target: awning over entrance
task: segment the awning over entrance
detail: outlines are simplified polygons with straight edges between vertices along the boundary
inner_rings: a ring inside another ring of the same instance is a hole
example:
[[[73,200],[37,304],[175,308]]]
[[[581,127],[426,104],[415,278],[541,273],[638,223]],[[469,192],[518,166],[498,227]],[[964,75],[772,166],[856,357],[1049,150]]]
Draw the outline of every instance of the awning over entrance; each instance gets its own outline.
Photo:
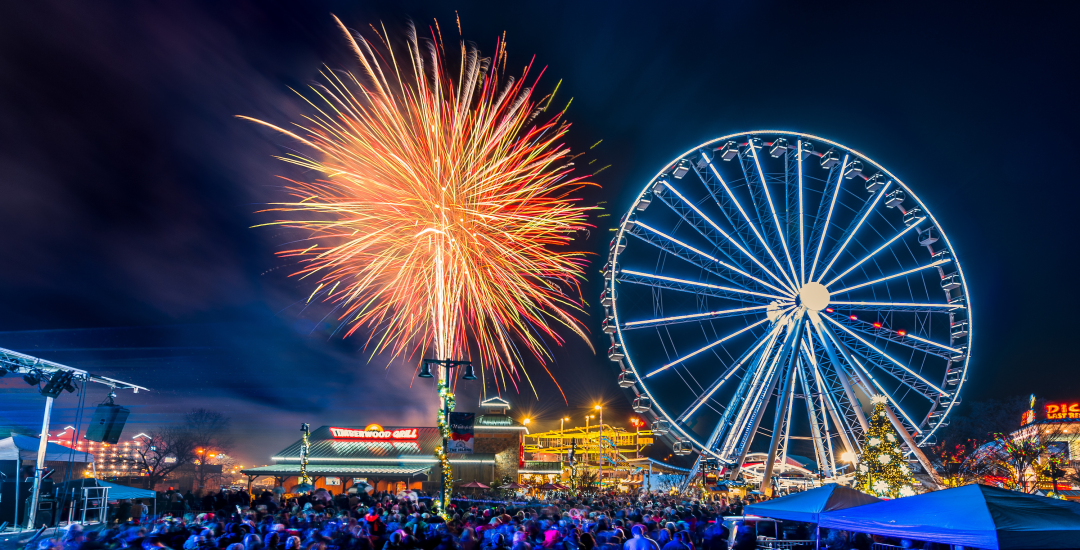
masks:
[[[426,473],[431,467],[403,466],[361,465],[320,464],[307,466],[308,475],[325,476],[410,476]],[[295,477],[300,475],[300,464],[278,464],[274,465],[245,469],[241,471],[244,475],[255,476]]]

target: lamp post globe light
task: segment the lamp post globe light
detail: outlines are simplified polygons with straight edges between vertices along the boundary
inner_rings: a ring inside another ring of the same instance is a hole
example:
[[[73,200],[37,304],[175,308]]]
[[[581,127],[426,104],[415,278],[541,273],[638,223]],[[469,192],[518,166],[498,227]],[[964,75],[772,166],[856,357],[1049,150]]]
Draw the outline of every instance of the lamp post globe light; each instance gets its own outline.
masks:
[[[751,446],[768,457],[758,480],[763,492],[771,492],[771,479],[788,468],[788,453],[813,456],[828,479],[844,478],[842,457],[859,455],[873,395],[885,396],[889,419],[900,435],[911,463],[934,475],[920,447],[931,444],[961,395],[971,355],[972,314],[966,280],[943,224],[903,181],[859,151],[823,138],[798,132],[762,130],[724,136],[691,149],[670,162],[645,185],[618,224],[605,267],[601,301],[606,313],[602,329],[611,339],[608,357],[620,366],[619,385],[635,393],[634,408],[673,440],[673,452],[718,458],[735,480]],[[755,442],[760,427],[768,436]]]

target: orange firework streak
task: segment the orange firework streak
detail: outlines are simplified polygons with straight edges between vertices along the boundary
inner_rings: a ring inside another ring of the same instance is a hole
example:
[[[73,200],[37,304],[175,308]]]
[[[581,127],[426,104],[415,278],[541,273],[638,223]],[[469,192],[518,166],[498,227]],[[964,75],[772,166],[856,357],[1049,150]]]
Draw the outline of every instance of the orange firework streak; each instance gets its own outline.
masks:
[[[585,253],[567,248],[575,233],[590,228],[586,216],[596,207],[582,206],[574,193],[590,183],[574,175],[569,149],[562,141],[570,125],[560,120],[565,110],[540,123],[551,99],[533,100],[531,87],[524,84],[532,64],[516,79],[496,69],[506,63],[505,44],[499,40],[494,63],[461,42],[461,63],[456,80],[449,77],[443,58],[445,51],[436,28],[428,41],[420,42],[411,26],[403,64],[384,33],[376,44],[348,31],[338,20],[362,66],[365,79],[333,71],[323,72],[325,83],[312,88],[319,101],[307,100],[315,111],[297,133],[252,118],[308,146],[314,154],[293,154],[278,158],[323,175],[322,180],[290,182],[288,188],[296,202],[277,203],[269,210],[291,214],[271,224],[306,230],[309,246],[280,253],[301,259],[303,267],[296,275],[318,279],[312,295],[337,304],[348,335],[366,326],[372,354],[389,351],[396,357],[432,354],[441,359],[478,355],[482,367],[495,373],[496,388],[517,387],[525,354],[534,356],[546,370],[551,357],[542,339],[563,343],[556,326],[566,326],[588,342],[583,325],[573,316],[581,310],[580,282],[587,260]]]

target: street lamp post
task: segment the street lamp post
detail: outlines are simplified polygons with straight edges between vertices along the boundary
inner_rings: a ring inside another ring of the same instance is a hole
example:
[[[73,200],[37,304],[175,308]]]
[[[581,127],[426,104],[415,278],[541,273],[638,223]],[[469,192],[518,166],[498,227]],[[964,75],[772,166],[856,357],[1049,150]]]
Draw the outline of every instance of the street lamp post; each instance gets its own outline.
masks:
[[[639,444],[641,420],[635,417],[631,419],[631,423],[635,426],[635,458],[640,458],[640,444]]]
[[[442,471],[443,481],[440,493],[440,512],[445,518],[451,495],[450,483],[451,475],[448,453],[449,429],[449,415],[453,407],[453,395],[450,388],[451,370],[460,367],[465,367],[465,372],[461,379],[468,381],[477,379],[471,361],[465,360],[452,360],[424,359],[421,370],[417,376],[421,378],[433,378],[430,368],[434,365],[440,368],[440,380],[438,385],[442,406],[442,420],[440,428],[442,439],[441,458],[440,462]]]
[[[591,419],[595,418],[595,415],[586,415],[586,430],[585,434],[587,439],[589,436],[589,424]],[[586,451],[586,465],[590,464],[589,455]]]
[[[560,447],[565,445],[565,436],[564,432],[565,428],[565,421],[570,419],[567,417],[562,417],[560,420],[560,434],[559,445]]]
[[[603,413],[603,407],[597,403],[594,407],[594,409],[599,411],[600,415],[599,423],[600,421],[599,442],[600,449],[599,460],[599,473],[598,477],[601,491],[603,488],[603,483],[604,461],[605,456],[604,437],[604,427],[602,415]]]

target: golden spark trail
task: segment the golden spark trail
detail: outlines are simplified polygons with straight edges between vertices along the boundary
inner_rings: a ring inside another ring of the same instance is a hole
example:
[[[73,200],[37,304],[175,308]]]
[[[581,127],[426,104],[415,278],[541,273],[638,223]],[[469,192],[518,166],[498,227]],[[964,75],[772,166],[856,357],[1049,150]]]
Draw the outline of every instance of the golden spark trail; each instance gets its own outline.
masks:
[[[269,223],[304,231],[303,245],[280,254],[300,259],[302,267],[294,274],[317,284],[311,296],[335,304],[348,336],[363,328],[371,354],[389,352],[394,358],[473,358],[492,373],[498,389],[529,378],[522,368],[529,355],[546,370],[551,358],[544,341],[564,342],[558,330],[563,326],[589,341],[577,315],[581,310],[580,284],[587,261],[586,253],[568,248],[577,232],[591,228],[586,219],[592,209],[574,195],[584,186],[595,185],[574,174],[572,158],[563,140],[570,126],[561,120],[566,110],[546,115],[552,97],[533,100],[536,79],[526,85],[532,62],[517,76],[506,76],[505,36],[497,41],[494,61],[462,41],[460,67],[447,67],[437,29],[422,41],[411,26],[404,49],[394,50],[385,29],[375,42],[349,31],[337,20],[363,70],[360,76],[327,70],[306,101],[313,110],[290,130],[245,116],[302,143],[309,151],[278,157],[320,176],[309,181],[286,180],[292,201],[271,204],[282,219]]]

